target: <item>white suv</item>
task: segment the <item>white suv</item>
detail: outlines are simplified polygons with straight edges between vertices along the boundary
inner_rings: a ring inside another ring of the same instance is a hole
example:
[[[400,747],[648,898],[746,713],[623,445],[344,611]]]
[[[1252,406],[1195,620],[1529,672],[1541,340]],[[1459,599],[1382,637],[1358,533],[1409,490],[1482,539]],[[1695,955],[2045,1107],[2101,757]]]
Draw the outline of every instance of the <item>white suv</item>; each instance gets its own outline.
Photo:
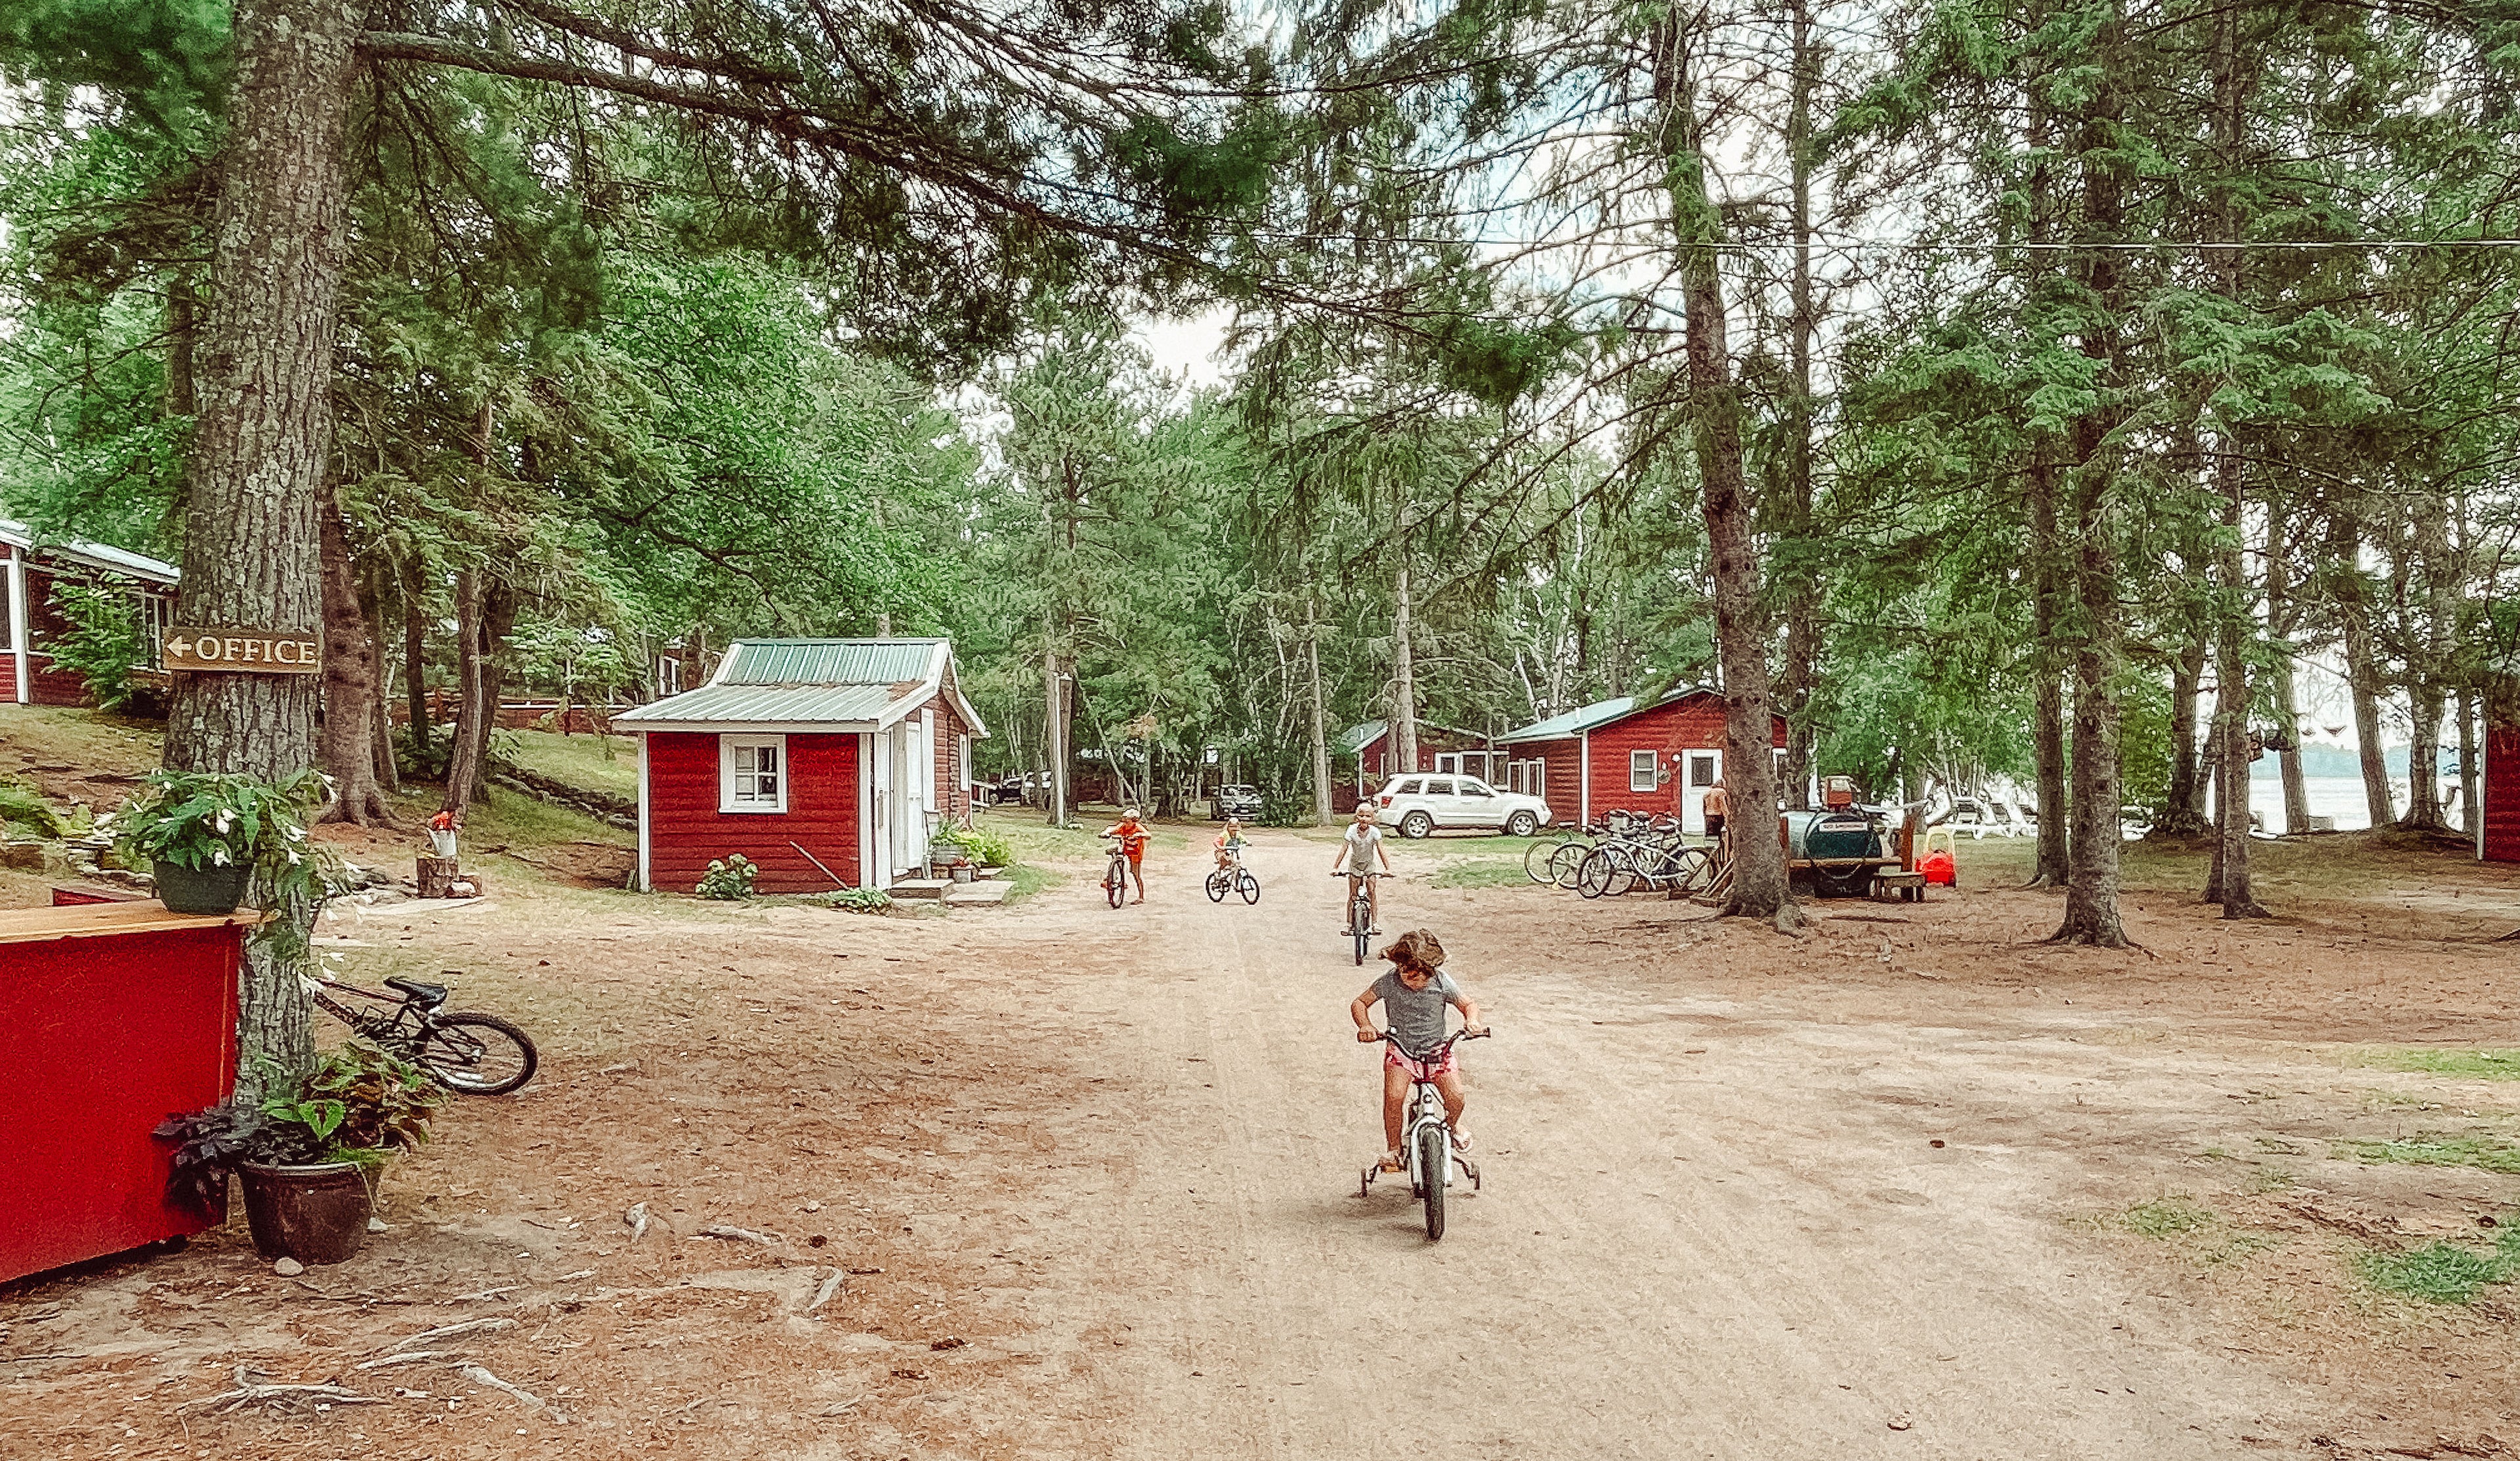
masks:
[[[1423,838],[1439,827],[1467,827],[1528,837],[1551,819],[1548,805],[1539,798],[1496,790],[1474,776],[1452,775],[1412,775],[1390,778],[1375,797],[1378,824],[1395,828],[1404,838]]]

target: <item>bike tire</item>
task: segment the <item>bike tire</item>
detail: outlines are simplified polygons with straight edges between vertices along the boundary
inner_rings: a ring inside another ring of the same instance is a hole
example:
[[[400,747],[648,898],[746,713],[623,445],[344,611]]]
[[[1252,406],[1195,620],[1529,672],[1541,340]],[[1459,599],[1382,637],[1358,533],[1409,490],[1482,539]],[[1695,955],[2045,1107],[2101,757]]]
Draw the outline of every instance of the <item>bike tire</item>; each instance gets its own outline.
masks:
[[[1238,878],[1237,887],[1240,897],[1247,906],[1256,905],[1261,895],[1261,886],[1256,876],[1245,871]]]
[[[1714,881],[1715,860],[1705,848],[1685,848],[1676,858],[1675,890],[1680,896],[1692,898],[1706,890]]]
[[[1613,860],[1606,849],[1595,848],[1587,854],[1580,864],[1575,881],[1576,891],[1587,900],[1596,900],[1607,893],[1612,881],[1614,866]]]
[[[1449,1160],[1448,1133],[1441,1125],[1428,1121],[1418,1131],[1419,1167],[1423,1192],[1425,1229],[1429,1241],[1439,1241],[1445,1233]]]
[[[1366,960],[1370,936],[1368,932],[1360,930],[1354,933],[1354,945],[1355,964],[1360,967]]]
[[[1105,872],[1104,887],[1109,907],[1115,909],[1121,908],[1125,895],[1125,875],[1114,870]]]
[[[448,1090],[467,1095],[496,1095],[512,1092],[526,1085],[538,1067],[538,1051],[529,1037],[505,1019],[482,1012],[458,1012],[439,1015],[419,1047],[417,1062],[429,1070]],[[482,1033],[454,1035],[457,1030]]]
[[[1221,904],[1229,889],[1230,875],[1222,870],[1210,872],[1205,884],[1205,890],[1212,903]]]
[[[1552,851],[1550,862],[1550,882],[1563,889],[1574,889],[1582,862],[1594,850],[1591,844],[1571,840]]]

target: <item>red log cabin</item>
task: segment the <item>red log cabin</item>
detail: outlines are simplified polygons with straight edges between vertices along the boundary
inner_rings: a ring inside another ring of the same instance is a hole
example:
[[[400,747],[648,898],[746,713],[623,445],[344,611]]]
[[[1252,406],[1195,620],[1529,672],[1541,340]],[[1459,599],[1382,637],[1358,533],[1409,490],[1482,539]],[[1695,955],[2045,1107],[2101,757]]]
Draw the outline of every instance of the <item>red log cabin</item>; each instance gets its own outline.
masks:
[[[1507,790],[1543,797],[1557,818],[1586,824],[1615,808],[1646,814],[1677,812],[1687,832],[1703,833],[1703,795],[1722,780],[1726,739],[1724,703],[1720,694],[1706,687],[1683,687],[1646,706],[1631,695],[1598,702],[1528,726],[1495,738]],[[1780,715],[1774,718],[1774,745],[1786,745],[1787,725]]]
[[[640,750],[639,879],[641,888],[689,891],[703,877],[709,862],[739,853],[760,866],[759,892],[804,893],[850,887],[882,887],[921,865],[936,826],[970,814],[971,742],[988,732],[960,690],[950,642],[940,639],[738,640],[729,648],[707,685],[612,717],[613,731],[637,735]]]
[[[23,524],[0,518],[0,703],[75,706],[91,701],[80,675],[57,664],[46,646],[74,628],[55,602],[54,589],[68,582],[129,593],[153,668],[171,616],[178,572],[174,565],[126,550],[73,539],[45,540]]]
[[[1354,762],[1353,775],[1334,786],[1334,809],[1343,815],[1354,810],[1357,801],[1393,775],[1409,770],[1471,775],[1500,786],[1505,758],[1492,750],[1490,738],[1473,732],[1420,722],[1417,735],[1417,767],[1400,767],[1388,721],[1374,719],[1350,728],[1334,739],[1329,749],[1334,760]]]

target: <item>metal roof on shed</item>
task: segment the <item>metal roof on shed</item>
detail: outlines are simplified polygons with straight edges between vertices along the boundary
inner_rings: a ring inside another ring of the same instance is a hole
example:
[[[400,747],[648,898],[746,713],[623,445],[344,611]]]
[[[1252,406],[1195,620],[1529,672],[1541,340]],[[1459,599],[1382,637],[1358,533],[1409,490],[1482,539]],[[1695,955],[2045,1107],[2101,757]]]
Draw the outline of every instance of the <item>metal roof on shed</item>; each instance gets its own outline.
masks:
[[[947,642],[934,639],[905,640],[811,640],[737,641],[712,684],[728,686],[889,686],[928,680],[936,674],[938,651]]]
[[[41,540],[27,524],[0,517],[0,543],[9,543],[30,552],[53,554],[169,587],[177,583],[180,575],[176,566],[154,557],[118,548],[78,539]]]
[[[1650,706],[1641,705],[1636,696],[1621,696],[1591,704],[1521,728],[1497,737],[1497,744],[1520,743],[1573,736],[1612,723]],[[1712,692],[1707,686],[1692,686],[1674,688],[1652,704],[1657,707],[1693,694]]]
[[[713,684],[610,717],[615,724],[663,723],[671,724],[797,725],[873,726],[895,698],[888,686],[765,686]]]

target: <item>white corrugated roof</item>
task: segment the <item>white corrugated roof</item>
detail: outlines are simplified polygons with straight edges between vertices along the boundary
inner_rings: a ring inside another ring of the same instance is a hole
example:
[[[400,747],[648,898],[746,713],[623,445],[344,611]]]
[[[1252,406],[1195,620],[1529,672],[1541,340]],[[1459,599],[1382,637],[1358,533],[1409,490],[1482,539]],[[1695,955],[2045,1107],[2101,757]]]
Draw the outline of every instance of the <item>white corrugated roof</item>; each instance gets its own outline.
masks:
[[[942,692],[949,696],[975,735],[986,736],[985,727],[948,679],[951,669],[950,643],[942,639],[893,640],[740,640],[733,643],[708,685],[612,717],[612,723],[643,730],[789,729],[837,731],[879,730],[898,721]]]
[[[78,539],[42,540],[24,523],[0,517],[0,543],[9,543],[22,550],[67,558],[83,564],[172,587],[181,576],[175,565],[130,551]]]

